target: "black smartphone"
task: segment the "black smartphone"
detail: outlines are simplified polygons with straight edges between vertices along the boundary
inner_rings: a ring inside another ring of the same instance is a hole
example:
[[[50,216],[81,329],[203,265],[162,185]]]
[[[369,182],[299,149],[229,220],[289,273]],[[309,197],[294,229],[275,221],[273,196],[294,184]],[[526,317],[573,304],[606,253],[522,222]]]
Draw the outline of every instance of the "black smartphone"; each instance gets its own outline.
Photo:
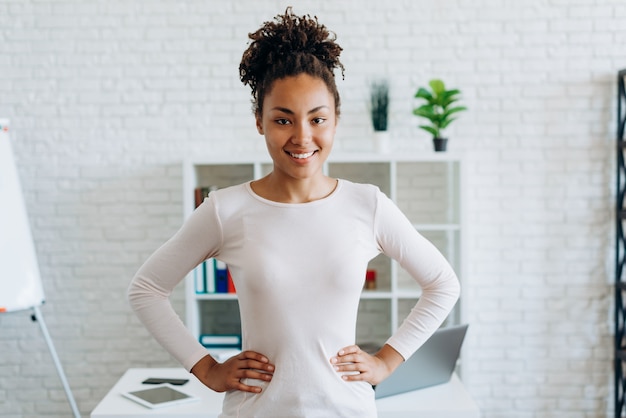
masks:
[[[182,385],[186,384],[189,380],[189,379],[166,378],[165,378],[148,378],[141,383],[146,384],[159,384],[168,383],[174,385]]]

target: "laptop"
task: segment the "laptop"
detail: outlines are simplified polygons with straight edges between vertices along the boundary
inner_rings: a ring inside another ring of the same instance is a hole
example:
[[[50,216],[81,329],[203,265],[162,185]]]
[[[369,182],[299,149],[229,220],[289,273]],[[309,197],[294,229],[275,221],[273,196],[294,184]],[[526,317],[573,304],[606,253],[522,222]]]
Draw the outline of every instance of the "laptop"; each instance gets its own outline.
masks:
[[[456,366],[460,350],[469,325],[465,324],[438,329],[409,359],[408,359],[397,368],[392,375],[379,384],[375,386],[375,395],[376,399],[394,395],[444,383],[449,381]]]

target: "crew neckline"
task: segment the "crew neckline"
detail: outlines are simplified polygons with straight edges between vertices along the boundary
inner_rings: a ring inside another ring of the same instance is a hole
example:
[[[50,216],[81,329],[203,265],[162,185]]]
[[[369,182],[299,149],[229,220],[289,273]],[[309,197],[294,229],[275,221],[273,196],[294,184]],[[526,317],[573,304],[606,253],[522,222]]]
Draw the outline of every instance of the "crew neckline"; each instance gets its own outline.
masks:
[[[295,207],[309,205],[315,205],[322,204],[334,198],[334,196],[338,193],[342,186],[343,180],[337,178],[337,182],[336,186],[332,192],[326,196],[320,199],[314,200],[309,202],[297,203],[290,203],[274,201],[263,197],[257,194],[252,188],[251,184],[253,180],[246,182],[245,185],[246,189],[251,196],[255,199],[263,203],[274,206],[283,207]]]

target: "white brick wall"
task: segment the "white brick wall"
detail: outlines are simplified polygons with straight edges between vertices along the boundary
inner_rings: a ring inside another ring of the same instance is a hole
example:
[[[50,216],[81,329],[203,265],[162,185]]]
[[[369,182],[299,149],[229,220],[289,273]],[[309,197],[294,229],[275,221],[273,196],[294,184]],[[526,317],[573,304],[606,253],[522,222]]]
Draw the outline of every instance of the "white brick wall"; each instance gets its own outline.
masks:
[[[391,128],[397,150],[421,152],[432,147],[410,113],[416,88],[436,76],[462,89],[469,110],[450,131],[450,149],[469,155],[468,201],[471,232],[468,290],[471,328],[466,344],[467,375],[465,381],[486,417],[612,417],[612,229],[616,70],[626,67],[626,7],[618,0],[438,1],[294,1],[296,12],[317,14],[338,36],[345,49],[346,80],[339,83],[344,106],[335,149],[357,151],[370,146],[366,107],[368,79],[390,75],[393,94]],[[175,365],[147,335],[127,307],[123,295],[129,280],[146,256],[179,227],[182,211],[180,162],[184,157],[254,150],[265,152],[250,115],[249,93],[238,81],[237,66],[249,32],[287,6],[279,1],[215,1],[5,0],[0,3],[0,117],[10,117],[17,161],[27,200],[48,301],[43,310],[79,406],[85,417],[128,366]],[[0,417],[67,417],[71,413],[40,332],[26,314],[0,315]],[[183,312],[182,288],[172,299],[177,310]]]

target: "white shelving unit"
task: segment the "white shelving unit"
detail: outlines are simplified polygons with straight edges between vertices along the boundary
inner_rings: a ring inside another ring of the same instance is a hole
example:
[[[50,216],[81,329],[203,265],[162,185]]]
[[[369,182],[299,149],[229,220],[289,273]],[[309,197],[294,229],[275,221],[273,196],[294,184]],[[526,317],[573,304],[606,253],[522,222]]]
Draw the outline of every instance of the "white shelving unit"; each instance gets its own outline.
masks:
[[[422,155],[399,155],[353,154],[332,156],[324,167],[328,175],[357,182],[375,184],[395,202],[420,232],[435,244],[453,266],[462,284],[461,298],[445,324],[459,324],[465,316],[464,290],[466,247],[464,165],[461,157],[447,153],[433,153]],[[369,267],[377,270],[377,290],[363,290],[360,303],[357,330],[357,343],[382,344],[399,325],[421,295],[419,287],[396,263],[381,254],[371,262]],[[269,157],[238,157],[199,161],[185,161],[184,166],[184,183],[183,192],[185,218],[195,209],[194,192],[195,187],[216,186],[220,188],[259,178],[270,172],[273,166]],[[191,272],[186,279],[186,324],[196,337],[203,333],[239,333],[239,316],[236,294],[220,293],[196,293],[195,280],[197,272]]]

